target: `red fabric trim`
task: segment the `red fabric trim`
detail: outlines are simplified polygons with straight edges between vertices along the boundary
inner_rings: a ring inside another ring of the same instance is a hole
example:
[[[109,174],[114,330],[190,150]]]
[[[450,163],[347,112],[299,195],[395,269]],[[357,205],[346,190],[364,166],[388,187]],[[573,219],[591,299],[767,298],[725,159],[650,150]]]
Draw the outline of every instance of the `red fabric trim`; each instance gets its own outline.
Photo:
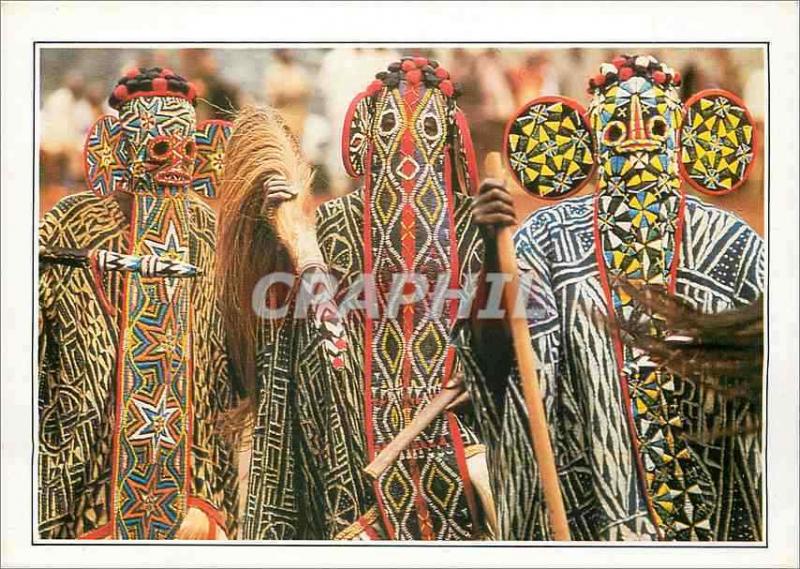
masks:
[[[380,540],[380,537],[377,532],[374,528],[371,523],[368,523],[364,518],[364,514],[358,518],[357,522],[364,532],[369,536],[371,540]]]
[[[655,514],[651,499],[647,490],[640,450],[638,433],[633,420],[631,406],[631,400],[624,372],[624,350],[619,333],[614,325],[616,318],[613,299],[606,272],[605,260],[602,254],[602,243],[600,237],[598,220],[599,206],[599,193],[596,192],[593,199],[594,204],[593,213],[593,226],[596,260],[601,283],[604,293],[609,321],[612,325],[611,335],[615,351],[618,375],[618,383],[620,387],[623,401],[626,420],[628,425],[632,448],[635,458],[640,488],[645,499],[651,519],[655,525]],[[656,530],[661,538],[661,532],[656,524]]]
[[[191,480],[192,476],[193,423],[193,349],[194,345],[193,338],[193,315],[192,306],[190,303],[187,310],[188,345],[187,354],[187,390],[186,413],[185,421],[187,425],[186,440],[184,496],[191,496],[192,490]],[[191,296],[191,292],[189,289],[186,296]],[[223,528],[225,524],[220,524]]]
[[[78,540],[96,540],[105,539],[112,535],[113,529],[113,525],[111,521],[102,526],[90,531],[83,534],[77,537]]]
[[[446,414],[460,476],[463,482],[465,495],[473,524],[473,537],[479,533],[479,524],[477,504],[466,463],[463,442],[458,424],[452,411]],[[451,183],[449,153],[445,153],[445,190],[448,203],[448,221],[450,228],[451,281],[450,285],[454,290],[459,287],[460,263],[458,255],[458,239],[456,233],[456,225],[454,215],[454,197]],[[455,348],[451,343],[448,347],[448,352],[445,366],[443,387],[448,386],[452,378],[452,370],[455,353]],[[453,298],[450,302],[450,322],[451,326],[455,323],[458,313],[459,301]]]
[[[117,515],[117,498],[120,434],[120,428],[123,388],[124,346],[125,331],[127,327],[128,315],[127,305],[128,301],[128,291],[131,274],[126,272],[123,277],[121,309],[119,319],[120,323],[118,333],[118,340],[116,370],[116,391],[115,395],[116,405],[115,426],[113,435],[112,452],[112,472],[110,496],[110,523],[113,534]],[[135,254],[136,228],[138,216],[138,209],[135,195],[131,201],[130,224],[130,234],[128,248],[128,254]]]
[[[427,503],[420,486],[420,473],[417,459],[409,459],[408,462],[409,469],[414,487],[414,500],[416,508],[417,517],[420,529],[421,537],[423,541],[430,541],[434,540],[434,535],[430,512],[427,506]]]
[[[204,512],[212,523],[209,532],[210,537],[207,539],[215,539],[216,535],[216,529],[215,525],[220,528],[225,528],[225,517],[217,508],[201,497],[195,496],[190,496],[187,501],[187,506],[196,508]]]
[[[386,530],[388,540],[395,540],[395,529],[388,516],[382,494],[382,492],[379,480],[373,480],[373,487],[375,492],[378,508]]]
[[[613,326],[616,319],[612,295],[607,276],[605,262],[603,257],[598,220],[599,208],[599,193],[596,192],[593,198],[593,229],[596,260],[599,276],[605,297],[609,319],[612,325],[612,340],[615,350],[619,380],[629,430],[642,492],[647,504],[649,513],[660,539],[664,537],[662,532],[655,521],[656,517],[653,505],[645,484],[644,468],[640,451],[638,433],[633,420],[630,396],[624,372],[624,349],[618,329]],[[670,280],[667,291],[674,295],[682,240],[683,225],[685,205],[685,194],[681,191],[673,254],[673,258],[670,270]]]
[[[117,316],[117,310],[110,302],[105,293],[103,285],[102,274],[99,267],[97,254],[96,250],[89,253],[89,265],[95,287],[95,291],[102,307],[109,316],[113,318]]]
[[[409,272],[413,271],[413,266],[416,254],[415,225],[415,213],[410,204],[406,203],[403,207],[401,224],[409,237],[401,237],[401,253],[404,263],[404,269]],[[414,409],[409,397],[411,368],[410,354],[405,353],[402,362],[402,385],[403,391],[402,408],[409,416]],[[416,308],[407,305],[400,308],[401,312],[403,336],[405,345],[408,346],[413,335],[415,326],[414,315]],[[402,180],[403,193],[410,199],[415,184],[413,180]],[[410,132],[407,128],[402,136],[403,141],[400,146],[413,145],[413,140]]]
[[[669,273],[669,280],[667,288],[669,294],[673,295],[676,294],[677,278],[678,269],[682,248],[684,225],[686,196],[685,192],[681,190],[680,195],[677,220],[673,246],[673,257]]]
[[[479,181],[479,177],[477,161],[473,142],[467,119],[462,110],[458,110],[455,115],[455,121],[463,140],[467,163],[466,166],[469,179],[471,194],[476,196]],[[448,176],[447,180],[451,179]]]
[[[345,169],[349,176],[356,178],[361,177],[353,168],[349,158],[350,126],[357,107],[361,100],[367,96],[367,92],[361,92],[354,97],[349,106],[346,112],[342,131],[341,144],[342,161]],[[368,175],[366,169],[369,162],[369,153],[364,166],[365,171],[363,175]],[[365,140],[365,144],[369,143]]]
[[[529,107],[536,104],[560,102],[576,110],[583,120],[584,126],[591,135],[591,128],[587,118],[587,113],[584,107],[580,103],[573,99],[561,96],[545,96],[538,97],[522,105],[512,116],[505,126],[502,144],[503,160],[507,170],[513,176],[514,180],[521,188],[525,189],[524,186],[517,177],[510,163],[509,149],[507,143],[511,128],[516,119],[522,114],[526,113]],[[527,192],[530,195],[537,199],[554,202],[564,199],[573,195],[585,186],[590,181],[598,167],[597,162],[593,160],[592,168],[583,181],[577,186],[569,192],[552,198],[538,195]],[[590,136],[592,143],[593,157],[595,152],[594,143],[594,139]]]
[[[593,200],[593,233],[595,249],[595,255],[599,276],[605,297],[608,317],[612,325],[615,323],[616,317],[614,308],[613,299],[608,281],[603,254],[598,221],[599,207],[599,193],[595,193]],[[624,354],[621,344],[616,342],[617,333],[614,333],[615,345],[615,349],[617,357],[617,366],[621,373]]]
[[[722,89],[705,89],[697,93],[688,99],[684,104],[684,108],[682,114],[682,120],[685,121],[689,107],[701,98],[711,96],[722,96],[728,98],[744,110],[747,119],[753,127],[752,149],[753,153],[753,159],[746,167],[741,179],[729,189],[721,190],[709,190],[690,177],[686,171],[683,161],[679,158],[679,169],[682,179],[696,190],[707,195],[718,196],[728,194],[736,190],[744,184],[749,177],[757,156],[760,142],[757,126],[755,121],[743,100],[729,91]],[[677,133],[679,150],[682,154],[683,149],[682,142],[682,129],[679,128]]]
[[[373,405],[371,388],[372,370],[372,360],[368,355],[372,345],[372,319],[370,315],[370,310],[365,310],[365,356],[364,360],[365,406],[365,420],[368,455],[370,461],[374,459],[375,453],[375,447],[372,417],[372,409]],[[365,197],[363,210],[364,216],[363,235],[364,251],[364,274],[372,274],[373,266],[371,240],[371,213],[369,208],[371,189],[371,178],[368,174],[365,179],[364,193]],[[367,164],[371,163],[372,151],[371,146],[367,151]]]
[[[407,448],[409,450],[443,448],[451,445],[450,444],[446,437],[442,436],[433,441],[416,440],[409,444]],[[379,444],[375,446],[376,455],[389,445],[387,444]],[[419,405],[419,400],[415,402]]]
[[[444,186],[448,211],[447,210],[449,229],[451,265],[451,274],[450,285],[452,289],[457,289],[459,285],[460,265],[458,255],[458,238],[456,234],[456,225],[454,217],[454,198],[452,186],[452,165],[450,161],[450,152],[446,151],[444,163],[445,173],[445,182]],[[458,301],[455,299],[450,299],[450,320],[451,326],[455,321],[458,310]],[[445,379],[449,379],[449,370],[445,369]]]
[[[460,269],[458,257],[458,240],[455,234],[455,228],[453,194],[451,180],[451,173],[452,169],[448,151],[446,151],[444,160],[445,180],[444,186],[447,203],[447,208],[450,242],[450,258],[451,262],[450,283],[449,285],[451,289],[457,289],[459,284],[459,273]],[[449,383],[451,379],[453,359],[454,359],[454,347],[448,344],[446,359],[443,374],[442,388],[446,387]],[[449,299],[449,310],[450,324],[453,325],[457,316],[458,302],[456,299]]]
[[[433,534],[429,511],[421,490],[419,480],[419,467],[416,459],[412,458],[407,461],[414,488],[414,503],[422,540],[428,541],[433,539]],[[415,213],[408,202],[403,207],[401,224],[407,232],[407,237],[401,238],[401,253],[406,271],[412,271],[416,253],[415,247],[416,243],[414,228],[415,224]],[[406,353],[403,358],[402,377],[403,400],[401,405],[407,417],[416,410],[409,400],[411,367],[410,354]],[[402,306],[402,324],[404,343],[409,346],[414,330],[414,314],[416,307]],[[416,149],[415,139],[407,123],[400,139],[399,151],[404,155],[413,155]],[[413,116],[413,107],[418,101],[417,90],[413,87],[409,87],[402,96],[407,117]],[[401,183],[402,191],[406,196],[411,197],[416,181],[403,179]],[[369,357],[373,356],[370,351]]]
[[[364,388],[365,426],[367,446],[367,451],[369,462],[375,458],[375,447],[372,416],[373,405],[371,388],[372,380],[372,361],[369,355],[372,343],[372,319],[368,308],[365,313],[364,336],[365,340],[364,375]],[[364,180],[364,206],[363,210],[364,220],[362,233],[364,246],[364,274],[372,274],[372,267],[373,263],[371,241],[371,217],[369,208],[371,187],[371,177],[367,171]],[[379,480],[373,480],[373,486],[379,511],[384,523],[389,539],[394,539],[395,530],[388,517],[383,499]],[[365,168],[368,168],[372,160],[372,145],[367,150],[366,155]]]

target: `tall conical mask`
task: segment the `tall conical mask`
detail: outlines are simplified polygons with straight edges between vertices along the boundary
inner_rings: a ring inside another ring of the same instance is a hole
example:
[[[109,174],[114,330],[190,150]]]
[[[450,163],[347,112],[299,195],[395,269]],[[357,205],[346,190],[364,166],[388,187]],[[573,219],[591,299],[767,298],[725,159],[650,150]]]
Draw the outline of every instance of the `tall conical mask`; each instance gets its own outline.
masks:
[[[190,505],[192,449],[192,376],[194,349],[192,342],[192,278],[174,278],[152,273],[143,263],[142,270],[123,274],[123,303],[117,315],[120,329],[116,384],[116,423],[112,453],[111,517],[113,537],[120,539],[161,539],[174,537]],[[168,69],[134,69],[119,81],[109,101],[120,117],[102,116],[88,133],[85,150],[87,183],[99,195],[129,195],[129,199],[119,200],[130,223],[127,254],[143,258],[157,258],[186,263],[198,263],[196,245],[191,244],[188,194],[191,188],[213,197],[221,169],[224,144],[230,128],[220,120],[197,125],[194,107],[194,87]]]
[[[457,192],[470,192],[476,185],[475,159],[466,120],[454,101],[455,88],[447,72],[436,63],[423,57],[406,58],[391,65],[352,102],[346,118],[342,146],[345,167],[351,175],[364,177],[364,215],[363,234],[364,272],[375,279],[378,316],[367,315],[365,326],[364,375],[367,392],[367,436],[369,459],[387,445],[452,378],[455,352],[449,338],[458,306],[456,299],[437,306],[433,293],[440,286],[458,289],[461,272],[455,214]],[[462,444],[457,424],[445,415],[439,416],[393,466],[387,469],[376,482],[382,513],[394,539],[455,539],[470,536],[473,511],[461,480],[468,478],[464,465],[456,463],[454,446]]]

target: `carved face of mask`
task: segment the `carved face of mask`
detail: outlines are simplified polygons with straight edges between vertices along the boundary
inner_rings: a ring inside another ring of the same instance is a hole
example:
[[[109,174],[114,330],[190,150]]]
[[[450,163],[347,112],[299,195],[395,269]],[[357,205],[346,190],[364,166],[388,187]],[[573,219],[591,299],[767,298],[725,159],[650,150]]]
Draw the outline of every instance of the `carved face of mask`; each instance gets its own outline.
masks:
[[[420,196],[432,196],[452,191],[471,193],[477,185],[477,168],[466,118],[455,103],[456,91],[447,71],[425,58],[407,59],[394,63],[353,100],[346,115],[342,140],[343,159],[346,171],[353,177],[367,177],[373,197],[384,191],[399,191]]]
[[[596,139],[599,168],[598,190],[612,193],[654,190],[660,192],[679,189],[680,177],[678,167],[678,134],[680,127],[682,106],[676,91],[673,87],[657,85],[645,77],[635,76],[598,92],[593,98],[589,109],[590,125]]]
[[[440,158],[447,134],[447,114],[446,105],[443,95],[436,89],[417,88],[410,93],[407,84],[403,83],[400,87],[387,90],[385,96],[377,101],[377,116],[374,122],[372,136],[378,147],[390,153],[403,145],[402,154],[411,155],[412,147],[420,151],[421,159],[427,161],[435,161]]]
[[[133,191],[155,191],[160,188],[188,188],[192,181],[197,153],[195,137],[196,121],[194,107],[183,98],[154,96],[133,98],[120,109],[120,121],[123,136],[128,146],[129,165]]]
[[[445,155],[445,143],[447,139],[447,111],[445,98],[438,89],[427,89],[421,86],[411,91],[404,81],[400,86],[386,90],[384,95],[377,100],[371,135],[373,142],[372,166],[373,172],[372,196],[378,201],[376,212],[385,216],[382,222],[388,222],[404,194],[412,194],[422,211],[436,211],[434,204],[441,201],[446,192],[445,187],[449,182],[446,176]]]

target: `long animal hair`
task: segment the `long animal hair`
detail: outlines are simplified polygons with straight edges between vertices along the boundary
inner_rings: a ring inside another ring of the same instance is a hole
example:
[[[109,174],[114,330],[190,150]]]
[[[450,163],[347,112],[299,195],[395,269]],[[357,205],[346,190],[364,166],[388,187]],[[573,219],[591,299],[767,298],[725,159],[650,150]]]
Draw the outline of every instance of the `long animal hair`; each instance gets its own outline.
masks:
[[[294,272],[295,264],[291,241],[283,238],[281,214],[268,204],[264,182],[274,175],[280,175],[300,190],[296,199],[302,203],[308,195],[313,173],[311,167],[302,159],[297,142],[277,112],[271,108],[249,106],[240,110],[235,118],[233,132],[226,149],[221,194],[221,209],[216,263],[221,307],[228,337],[228,348],[233,374],[233,382],[244,402],[228,419],[225,425],[232,429],[244,427],[253,418],[256,404],[256,362],[259,318],[253,309],[253,294],[259,279],[273,272]],[[286,298],[278,298],[281,304]]]
[[[655,313],[665,320],[669,334],[664,338],[655,338],[631,323],[620,322],[619,326],[627,342],[647,351],[655,360],[683,377],[698,380],[702,386],[715,392],[725,399],[747,403],[746,432],[758,431],[761,423],[761,401],[763,382],[763,299],[759,298],[752,304],[715,314],[703,314],[682,300],[654,287],[637,288],[625,282],[624,289],[650,313]],[[737,433],[715,433],[720,436]]]

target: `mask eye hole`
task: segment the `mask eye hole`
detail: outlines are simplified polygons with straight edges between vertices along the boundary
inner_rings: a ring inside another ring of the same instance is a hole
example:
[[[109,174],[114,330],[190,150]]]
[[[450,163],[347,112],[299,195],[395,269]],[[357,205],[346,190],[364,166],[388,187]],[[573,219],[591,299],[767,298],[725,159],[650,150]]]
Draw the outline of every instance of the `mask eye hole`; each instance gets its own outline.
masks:
[[[196,145],[194,140],[190,140],[185,143],[184,148],[184,153],[187,157],[191,158],[195,156],[196,150]]]
[[[380,129],[383,134],[390,134],[394,129],[397,123],[396,117],[394,111],[387,111],[382,114],[380,122]]]
[[[425,135],[429,138],[433,139],[440,135],[440,127],[438,122],[435,117],[429,115],[424,117],[423,121],[423,131]]]
[[[656,116],[651,119],[650,124],[650,133],[652,137],[659,140],[663,140],[666,136],[667,130],[667,122],[662,116]]]
[[[168,139],[164,138],[155,138],[150,145],[150,158],[157,160],[163,160],[167,158],[171,149],[171,145]]]
[[[611,146],[615,146],[621,143],[624,139],[626,135],[626,127],[624,123],[620,121],[611,121],[606,127],[603,134],[603,139],[605,143]]]

